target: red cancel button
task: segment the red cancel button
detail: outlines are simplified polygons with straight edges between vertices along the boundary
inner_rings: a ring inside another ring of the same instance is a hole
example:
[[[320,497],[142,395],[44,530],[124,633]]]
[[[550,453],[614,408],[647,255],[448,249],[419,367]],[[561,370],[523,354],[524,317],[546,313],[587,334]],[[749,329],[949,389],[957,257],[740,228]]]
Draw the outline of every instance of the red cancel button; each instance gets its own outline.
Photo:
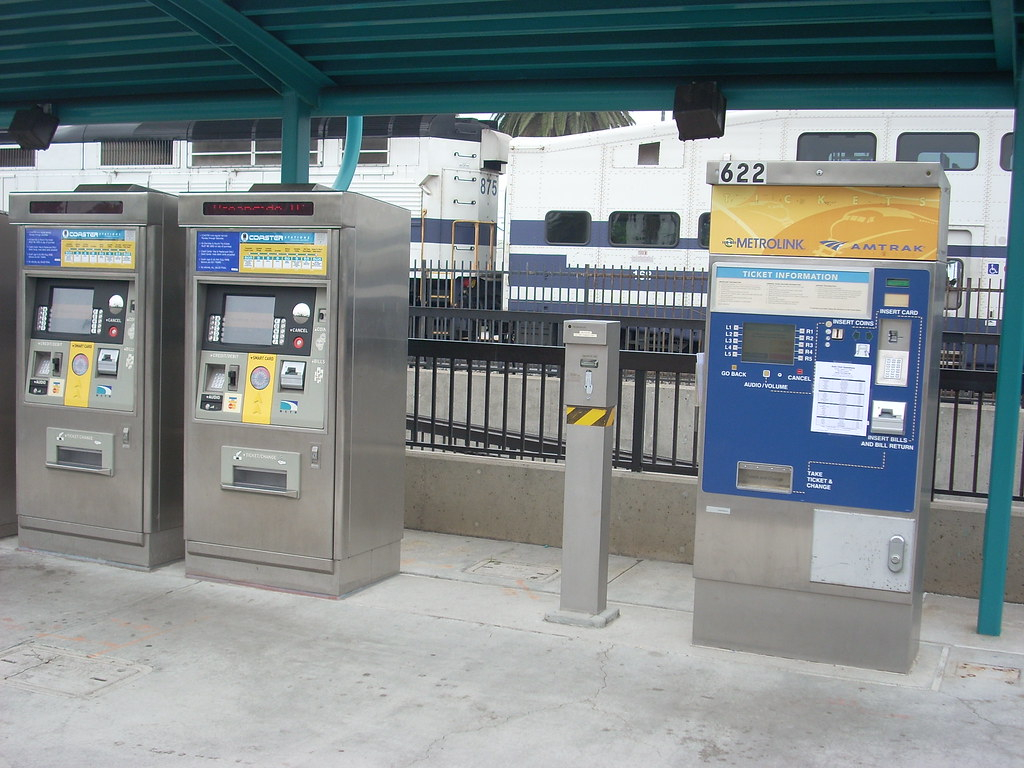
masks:
[[[117,326],[113,326],[109,328],[108,333],[110,337],[116,337],[118,334],[118,330]]]
[[[293,342],[293,346],[298,349],[304,348],[304,339],[301,337],[296,337]]]

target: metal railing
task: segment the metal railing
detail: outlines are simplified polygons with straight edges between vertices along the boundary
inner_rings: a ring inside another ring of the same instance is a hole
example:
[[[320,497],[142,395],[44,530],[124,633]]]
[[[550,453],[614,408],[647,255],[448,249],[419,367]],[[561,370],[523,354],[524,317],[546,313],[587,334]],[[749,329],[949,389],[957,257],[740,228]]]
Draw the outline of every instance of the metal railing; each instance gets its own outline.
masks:
[[[478,270],[424,264],[411,272],[410,293],[411,315],[409,336],[413,338],[560,346],[562,322],[567,319],[618,319],[623,325],[623,349],[665,352],[701,352],[707,284],[706,271],[665,269],[609,269],[590,267],[566,269]],[[942,368],[968,370],[995,370],[997,360],[1003,284],[998,278],[972,278],[949,290],[940,364]],[[418,278],[429,277],[429,291],[438,301],[424,300],[427,283]]]
[[[469,454],[551,461],[564,459],[564,421],[562,411],[564,349],[557,347],[409,339],[410,360],[407,417],[407,444],[413,447]],[[635,470],[696,474],[696,430],[694,389],[695,357],[691,355],[625,352],[620,355],[619,402],[614,429],[614,466]]]
[[[407,445],[420,449],[543,461],[561,461],[564,457],[564,432],[562,374],[564,351],[562,347],[410,338],[407,416]],[[620,352],[619,402],[615,426],[613,465],[631,470],[697,475],[699,404],[696,388],[696,355],[624,351]],[[938,408],[934,487],[936,494],[983,498],[988,490],[989,450],[994,417],[995,372],[988,370],[942,370],[940,377],[941,396]],[[1016,498],[1024,501],[1021,450],[1018,446]]]

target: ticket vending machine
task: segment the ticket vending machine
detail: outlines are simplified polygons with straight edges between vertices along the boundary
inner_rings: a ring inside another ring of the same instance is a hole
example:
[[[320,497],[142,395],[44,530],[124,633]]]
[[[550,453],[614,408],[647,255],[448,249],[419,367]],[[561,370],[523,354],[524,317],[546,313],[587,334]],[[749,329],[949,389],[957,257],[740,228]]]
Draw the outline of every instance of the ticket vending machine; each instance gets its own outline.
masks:
[[[15,499],[15,417],[16,367],[8,365],[0,378],[0,537],[12,536],[17,532],[17,517]],[[0,353],[5,360],[14,360],[16,353],[15,309],[17,302],[17,261],[16,230],[9,225],[6,213],[0,212],[0,300],[0,333],[2,337]]]
[[[178,226],[176,197],[133,185],[81,186],[71,193],[15,193],[10,196],[10,219],[19,226],[18,251],[21,273],[18,310],[17,504],[20,546],[148,568],[183,557],[182,480],[184,237]]]
[[[186,194],[181,197],[180,221],[188,230],[189,415],[186,424],[186,571],[189,575],[336,596],[398,572],[404,515],[405,403],[407,349],[409,212],[364,196],[307,185],[267,185],[245,193]]]
[[[696,582],[693,640],[698,644],[906,673],[917,655],[922,595],[923,554],[932,480],[939,348],[945,277],[948,183],[938,163],[748,163],[726,162],[708,166],[708,182],[713,185],[704,418],[694,566]]]

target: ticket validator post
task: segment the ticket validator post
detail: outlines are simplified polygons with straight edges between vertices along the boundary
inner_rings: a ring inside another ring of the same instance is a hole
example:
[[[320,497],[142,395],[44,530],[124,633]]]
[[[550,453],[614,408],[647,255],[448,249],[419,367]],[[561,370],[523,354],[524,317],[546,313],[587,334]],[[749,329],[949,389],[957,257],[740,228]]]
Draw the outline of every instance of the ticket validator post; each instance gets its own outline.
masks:
[[[69,193],[15,193],[10,196],[10,221],[17,224],[20,273],[18,308],[17,506],[20,546],[148,568],[182,557],[182,469],[184,237],[177,224],[177,198],[135,185],[84,185]]]
[[[693,640],[698,644],[899,672],[909,671],[917,654],[922,597],[923,556],[932,481],[949,187],[940,165],[923,163],[747,163],[732,161],[709,165],[708,182],[713,185],[706,381],[694,567],[696,583]]]
[[[186,423],[186,572],[191,575],[336,596],[398,572],[404,516],[405,404],[407,347],[409,212],[364,196],[307,185],[265,185],[246,193],[183,194],[179,219],[188,232],[188,412]]]

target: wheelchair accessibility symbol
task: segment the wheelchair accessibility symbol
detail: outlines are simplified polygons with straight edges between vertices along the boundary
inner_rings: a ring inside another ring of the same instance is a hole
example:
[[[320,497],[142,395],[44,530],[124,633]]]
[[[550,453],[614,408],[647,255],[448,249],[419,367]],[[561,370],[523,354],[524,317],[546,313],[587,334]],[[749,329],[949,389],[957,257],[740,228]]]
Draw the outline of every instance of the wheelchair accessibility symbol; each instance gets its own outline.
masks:
[[[1000,265],[997,263],[987,263],[987,275],[996,275],[1000,274]]]

